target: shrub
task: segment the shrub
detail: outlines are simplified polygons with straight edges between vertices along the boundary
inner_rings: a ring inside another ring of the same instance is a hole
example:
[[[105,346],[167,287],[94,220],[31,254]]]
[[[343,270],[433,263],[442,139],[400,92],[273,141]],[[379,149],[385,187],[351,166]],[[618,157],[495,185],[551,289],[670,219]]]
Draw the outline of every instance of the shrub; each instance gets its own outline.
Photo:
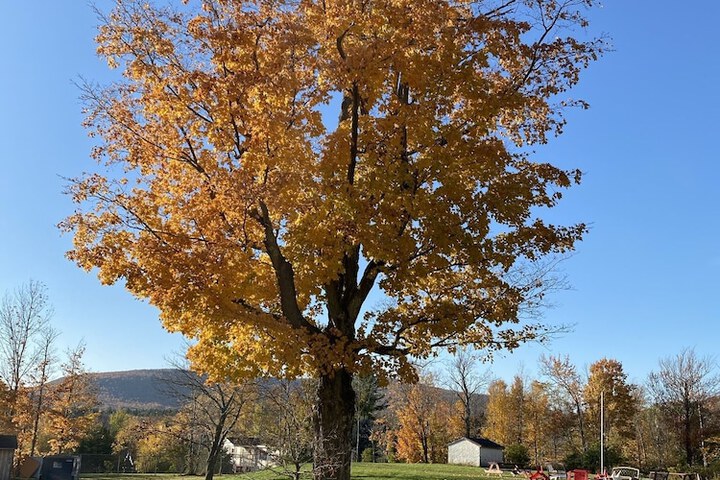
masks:
[[[505,463],[512,464],[516,465],[520,467],[526,467],[530,460],[530,458],[527,447],[523,445],[519,444],[514,444],[506,447],[504,456],[505,460]]]
[[[363,450],[361,454],[361,458],[362,462],[372,462],[374,461],[374,457],[372,448],[367,448]]]

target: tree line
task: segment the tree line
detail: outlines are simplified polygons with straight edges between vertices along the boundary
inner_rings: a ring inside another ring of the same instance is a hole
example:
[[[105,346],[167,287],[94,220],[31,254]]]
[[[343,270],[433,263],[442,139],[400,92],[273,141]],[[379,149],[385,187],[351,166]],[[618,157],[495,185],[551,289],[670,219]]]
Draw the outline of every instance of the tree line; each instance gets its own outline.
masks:
[[[392,382],[373,374],[355,376],[352,383],[356,395],[351,448],[356,461],[446,462],[448,443],[460,437],[485,437],[505,446],[506,463],[528,466],[561,461],[567,468],[584,467],[595,471],[599,466],[600,400],[603,395],[606,466],[626,462],[647,470],[670,468],[700,469],[709,474],[717,470],[720,463],[720,410],[718,400],[719,379],[714,360],[689,349],[662,359],[643,383],[630,383],[621,362],[603,357],[583,371],[566,356],[541,356],[537,379],[519,372],[511,381],[494,378],[477,352],[461,349],[439,370],[417,369],[417,383]],[[96,393],[83,364],[83,344],[61,356],[56,352],[57,331],[51,325],[52,310],[44,285],[31,281],[4,296],[0,311],[0,431],[18,434],[18,461],[27,456],[60,453],[116,455],[106,468],[142,471],[170,471],[201,475],[211,480],[215,473],[232,468],[223,444],[227,438],[244,438],[267,447],[275,470],[297,480],[318,446],[312,422],[317,379],[219,382],[191,372],[183,361],[175,365],[178,374],[163,380],[167,394],[182,399],[179,411],[149,414],[125,411],[101,411]],[[61,380],[49,381],[58,374]]]
[[[0,432],[17,434],[18,444],[18,460],[27,456],[63,453],[76,450],[85,436],[97,419],[97,395],[88,379],[83,361],[85,347],[82,342],[62,354],[57,353],[57,340],[60,333],[51,323],[53,312],[45,286],[41,282],[31,281],[5,294],[0,304]],[[62,378],[57,381],[50,381],[57,376]]]
[[[718,392],[720,381],[714,359],[697,355],[693,349],[684,349],[679,353],[660,359],[657,368],[641,383],[630,383],[621,361],[603,358],[594,362],[584,372],[573,364],[569,356],[553,355],[539,357],[539,375],[536,379],[519,372],[511,381],[493,378],[489,370],[482,372],[480,358],[461,350],[439,375],[424,375],[416,385],[392,385],[387,389],[388,406],[373,425],[371,436],[376,439],[385,458],[411,462],[444,462],[447,458],[447,443],[461,436],[487,438],[505,446],[505,460],[507,464],[528,467],[559,461],[567,468],[586,468],[597,472],[600,466],[601,395],[604,403],[604,438],[606,467],[628,462],[646,471],[667,469],[694,470],[710,476],[720,469],[720,406]]]

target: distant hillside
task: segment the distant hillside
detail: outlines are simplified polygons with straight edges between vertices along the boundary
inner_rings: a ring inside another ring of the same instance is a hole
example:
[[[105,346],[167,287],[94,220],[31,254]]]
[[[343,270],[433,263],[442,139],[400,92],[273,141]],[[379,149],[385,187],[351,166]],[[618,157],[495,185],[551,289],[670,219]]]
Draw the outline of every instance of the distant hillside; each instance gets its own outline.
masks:
[[[89,374],[98,392],[98,397],[102,410],[113,410],[124,409],[140,413],[145,412],[171,411],[179,408],[181,403],[180,397],[188,393],[187,388],[178,387],[178,383],[183,384],[184,374],[174,369],[148,369],[126,371],[93,373]],[[452,391],[446,389],[438,388],[441,398],[454,403],[457,399]],[[486,394],[478,394],[478,407],[481,412],[485,410],[488,398]]]
[[[102,409],[106,410],[115,409],[122,409],[138,411],[153,411],[174,410],[179,408],[181,402],[176,395],[172,393],[169,384],[173,379],[179,378],[182,374],[173,369],[154,369],[152,370],[136,370],[115,372],[93,373],[89,374],[98,391],[98,396]],[[177,388],[174,384],[172,388]]]

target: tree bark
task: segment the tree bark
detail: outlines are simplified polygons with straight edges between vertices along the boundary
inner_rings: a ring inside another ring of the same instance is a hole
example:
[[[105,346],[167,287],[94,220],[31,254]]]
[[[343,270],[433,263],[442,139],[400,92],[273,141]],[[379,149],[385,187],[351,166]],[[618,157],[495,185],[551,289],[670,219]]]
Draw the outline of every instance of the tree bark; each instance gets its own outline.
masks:
[[[350,474],[352,443],[352,430],[355,405],[355,395],[352,385],[352,374],[344,368],[328,374],[324,374],[320,376],[317,389],[317,396],[314,421],[315,425],[316,443],[314,451],[313,480],[350,480]]]
[[[579,428],[579,432],[581,441],[582,451],[585,452],[587,451],[587,442],[585,436],[583,414],[582,409],[582,405],[579,399],[575,399],[576,412]]]
[[[426,432],[427,431],[423,428],[421,436],[421,443],[423,451],[423,463],[428,464],[430,463],[429,459],[428,446],[428,438]]]
[[[692,426],[691,421],[691,403],[689,398],[689,394],[686,393],[683,400],[684,412],[684,440],[686,463],[689,466],[693,465],[693,456],[692,439],[691,430]]]
[[[224,429],[228,414],[228,409],[224,407],[222,413],[214,429],[212,442],[210,446],[205,475],[205,480],[213,480],[216,469],[218,465],[218,461],[221,460],[223,444],[225,438]]]

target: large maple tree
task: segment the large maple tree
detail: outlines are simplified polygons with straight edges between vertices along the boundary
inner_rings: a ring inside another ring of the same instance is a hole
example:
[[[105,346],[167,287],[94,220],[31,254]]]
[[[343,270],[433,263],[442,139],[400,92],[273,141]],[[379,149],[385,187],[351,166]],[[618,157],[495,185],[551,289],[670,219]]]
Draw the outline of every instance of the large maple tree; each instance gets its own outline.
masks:
[[[561,110],[571,103],[563,93],[578,81],[579,72],[602,51],[602,41],[578,39],[590,0],[189,0],[172,7],[136,0],[118,0],[114,9],[101,19],[98,52],[123,73],[123,80],[106,87],[84,86],[88,128],[98,140],[94,155],[105,169],[72,180],[70,190],[80,208],[61,225],[75,235],[70,258],[87,270],[97,268],[102,283],[123,282],[132,293],[158,307],[165,327],[196,340],[189,354],[195,367],[216,376],[317,376],[315,477],[349,479],[350,435],[353,413],[352,375],[372,369],[412,377],[409,359],[428,357],[437,348],[468,344],[484,348],[510,348],[540,333],[541,326],[520,322],[519,312],[542,290],[542,276],[528,275],[522,266],[571,249],[585,231],[585,225],[556,226],[542,221],[539,212],[558,203],[562,190],[579,181],[580,173],[533,160],[528,148],[560,132],[564,122]]]

